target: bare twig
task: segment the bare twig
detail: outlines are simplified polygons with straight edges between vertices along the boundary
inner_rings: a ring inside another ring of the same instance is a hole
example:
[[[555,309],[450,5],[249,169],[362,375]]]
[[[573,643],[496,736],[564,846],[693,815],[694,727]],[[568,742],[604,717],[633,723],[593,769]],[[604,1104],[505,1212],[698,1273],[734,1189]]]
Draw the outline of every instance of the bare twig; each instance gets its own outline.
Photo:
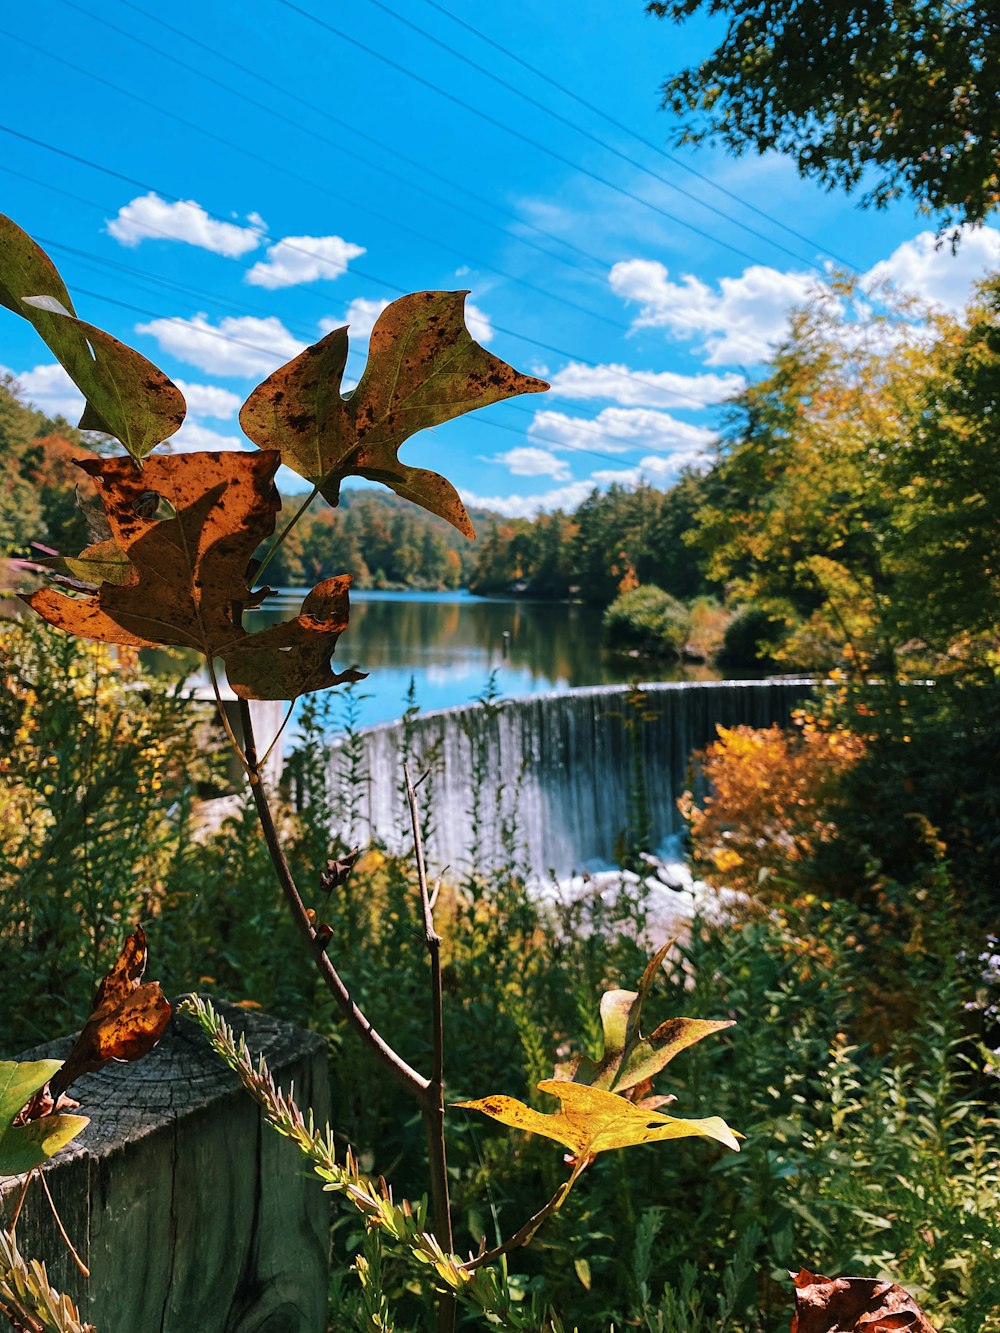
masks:
[[[43,1170],[39,1170],[38,1174],[59,1232],[81,1274],[86,1278],[90,1278],[90,1269],[84,1264],[66,1232],[48,1186]]]
[[[432,1030],[433,1047],[431,1076],[427,1099],[422,1109],[428,1148],[434,1235],[447,1253],[454,1249],[451,1220],[444,1126],[444,1101],[443,1068],[444,1063],[443,994],[440,952],[441,938],[435,929],[432,902],[429,894],[423,843],[415,789],[408,767],[404,762],[403,772],[414,840],[415,856],[423,918],[425,943],[429,954],[431,974]],[[441,1295],[438,1307],[438,1333],[455,1328],[456,1304],[453,1295]]]
[[[462,1264],[462,1268],[469,1273],[492,1263],[506,1254],[529,1243],[544,1220],[559,1208],[568,1193],[573,1181],[579,1173],[575,1172],[573,1177],[562,1183],[548,1202],[525,1223],[516,1233],[496,1247],[486,1250],[482,1245],[479,1254]]]
[[[411,1093],[423,1108],[428,1100],[430,1081],[413,1069],[376,1030],[354,1001],[347,987],[325,951],[325,944],[318,941],[279,841],[257,758],[248,702],[240,699],[239,707],[250,786],[262,831],[278,880],[300,934],[304,939],[319,971],[344,1016],[366,1046],[380,1061],[395,1079]]]

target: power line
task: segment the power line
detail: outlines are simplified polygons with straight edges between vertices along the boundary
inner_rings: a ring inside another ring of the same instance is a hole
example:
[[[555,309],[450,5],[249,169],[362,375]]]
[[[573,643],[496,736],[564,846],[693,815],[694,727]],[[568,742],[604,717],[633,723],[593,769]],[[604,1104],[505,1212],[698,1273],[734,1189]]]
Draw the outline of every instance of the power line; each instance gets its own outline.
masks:
[[[615,118],[608,112],[592,103],[471,24],[435,0],[424,0],[425,3],[521,66],[534,76],[553,87],[611,125],[655,152],[671,164],[685,171],[718,192],[804,243],[828,255],[849,270],[859,272],[858,266],[842,257],[819,242],[799,232],[776,217],[714,181],[706,175]]]
[[[408,28],[531,105],[646,175],[710,212],[788,255],[800,263],[811,263],[780,242],[733,217],[651,169],[619,149],[499,76],[494,72],[430,33],[402,15],[381,0],[368,0],[372,5],[397,20]]]
[[[753,264],[763,263],[758,258],[722,239],[708,235],[703,229],[576,163],[549,146],[534,139],[411,70],[379,51],[299,6],[291,0],[274,0],[279,4],[403,74],[474,115],[568,167],[574,172],[585,176],[699,236],[702,240],[728,250]]]
[[[400,152],[398,148],[335,116],[327,109],[300,96],[290,89],[268,78],[259,71],[241,63],[183,30],[170,24],[131,0],[119,0],[120,4],[144,16],[147,20],[184,39],[216,60],[226,63],[255,82],[270,88],[307,109],[312,115],[319,115],[354,137],[370,143],[382,153],[386,153],[415,168],[423,175],[439,181],[449,189],[482,204],[494,213],[510,218],[518,227],[551,240],[595,264],[603,275],[611,261],[596,255],[561,236],[530,223],[511,210],[472,190],[466,184],[437,171],[425,163]],[[524,240],[509,228],[502,228],[481,214],[467,212],[469,216],[519,240]],[[569,263],[564,257],[542,249],[541,252],[562,263]],[[71,0],[61,0],[67,5],[89,14]],[[580,272],[587,272],[580,265],[569,264]],[[185,68],[193,68],[169,56]],[[125,34],[137,41],[141,40],[132,34]],[[430,194],[423,186],[415,185],[419,189]],[[450,197],[446,202],[455,207]],[[370,159],[360,158],[371,165]]]
[[[573,362],[597,369],[603,369],[607,375],[631,384],[658,386],[642,373],[622,371],[578,354],[497,324],[490,320],[495,331]],[[179,197],[145,182],[129,176],[5,125],[0,124],[0,131],[84,166],[123,181],[139,189],[155,193],[168,200],[179,202]],[[407,289],[355,268],[351,272],[398,294],[406,294]],[[674,397],[701,409],[707,406],[702,399],[674,390]],[[315,252],[290,244],[289,249],[313,258],[324,258]],[[225,218],[206,209],[206,215],[217,221],[227,222]]]
[[[301,175],[289,168],[262,155],[168,109],[146,99],[126,88],[27,40],[19,35],[0,30],[0,34],[20,43],[51,61],[56,61],[77,73],[232,150],[241,153],[257,163],[288,176],[299,184],[327,195],[339,203],[367,214],[384,223],[448,253],[456,255],[466,263],[473,262],[461,251],[433,236],[422,232],[359,201],[356,196],[346,196],[311,178]],[[475,266],[497,275],[538,295],[626,332],[629,327],[620,321],[589,308],[498,267],[479,261]]]

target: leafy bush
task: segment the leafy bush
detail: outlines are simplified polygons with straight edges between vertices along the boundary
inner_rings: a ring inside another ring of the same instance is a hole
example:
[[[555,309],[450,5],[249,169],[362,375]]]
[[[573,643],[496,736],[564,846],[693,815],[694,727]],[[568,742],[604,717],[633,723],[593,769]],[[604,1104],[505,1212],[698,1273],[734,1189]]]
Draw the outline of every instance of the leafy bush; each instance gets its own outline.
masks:
[[[682,603],[655,585],[649,584],[638,586],[620,594],[603,613],[604,640],[609,648],[620,650],[635,650],[652,656],[681,657],[687,640],[691,622],[689,613]]]
[[[774,664],[773,650],[779,645],[782,635],[782,630],[764,609],[752,603],[737,608],[725,628],[718,656],[719,663],[731,667],[749,667]]]

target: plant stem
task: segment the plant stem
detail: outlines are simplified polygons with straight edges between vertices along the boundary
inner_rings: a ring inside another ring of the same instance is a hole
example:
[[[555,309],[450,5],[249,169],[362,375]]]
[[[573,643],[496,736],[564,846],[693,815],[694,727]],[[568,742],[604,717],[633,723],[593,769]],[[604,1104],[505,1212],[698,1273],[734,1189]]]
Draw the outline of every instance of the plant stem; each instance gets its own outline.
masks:
[[[434,1234],[446,1253],[453,1253],[454,1245],[451,1219],[444,1125],[444,1098],[443,1067],[444,1063],[443,992],[440,953],[441,938],[435,929],[415,790],[407,763],[403,767],[406,794],[410,812],[424,926],[424,937],[430,960],[433,1050],[431,1079],[421,1108],[428,1148],[433,1228]],[[438,1305],[438,1333],[449,1333],[455,1327],[457,1304],[453,1293],[441,1293]]]
[[[327,987],[347,1021],[368,1048],[396,1080],[414,1096],[422,1108],[427,1104],[430,1082],[410,1066],[376,1030],[354,1001],[347,987],[316,937],[279,840],[260,771],[248,701],[240,699],[239,705],[248,777],[262,832],[280,885],[297,928],[302,936]]]
[[[579,1172],[575,1172],[571,1178],[561,1184],[550,1200],[527,1221],[516,1233],[496,1247],[484,1251],[461,1266],[466,1271],[471,1272],[481,1267],[492,1263],[511,1251],[529,1243],[545,1218],[558,1209],[568,1193]]]
[[[311,492],[270,547],[256,571],[252,581],[257,584],[270,561],[302,516],[312,503],[319,492],[319,487],[315,486]]]

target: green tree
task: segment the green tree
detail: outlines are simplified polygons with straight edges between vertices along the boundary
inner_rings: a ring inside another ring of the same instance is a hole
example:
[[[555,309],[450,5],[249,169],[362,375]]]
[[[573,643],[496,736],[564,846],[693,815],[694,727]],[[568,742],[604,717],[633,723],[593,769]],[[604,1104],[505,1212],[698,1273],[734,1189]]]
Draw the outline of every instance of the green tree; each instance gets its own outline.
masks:
[[[787,0],[652,0],[647,11],[680,23],[702,10],[726,24],[722,40],[706,59],[671,76],[663,87],[663,106],[682,118],[678,142],[720,141],[735,154],[774,149],[792,155],[801,175],[850,189],[874,179],[862,202],[880,207],[904,193],[942,217],[942,226],[980,221],[996,208],[1000,192],[1000,12],[990,0],[826,0],[821,4]]]

